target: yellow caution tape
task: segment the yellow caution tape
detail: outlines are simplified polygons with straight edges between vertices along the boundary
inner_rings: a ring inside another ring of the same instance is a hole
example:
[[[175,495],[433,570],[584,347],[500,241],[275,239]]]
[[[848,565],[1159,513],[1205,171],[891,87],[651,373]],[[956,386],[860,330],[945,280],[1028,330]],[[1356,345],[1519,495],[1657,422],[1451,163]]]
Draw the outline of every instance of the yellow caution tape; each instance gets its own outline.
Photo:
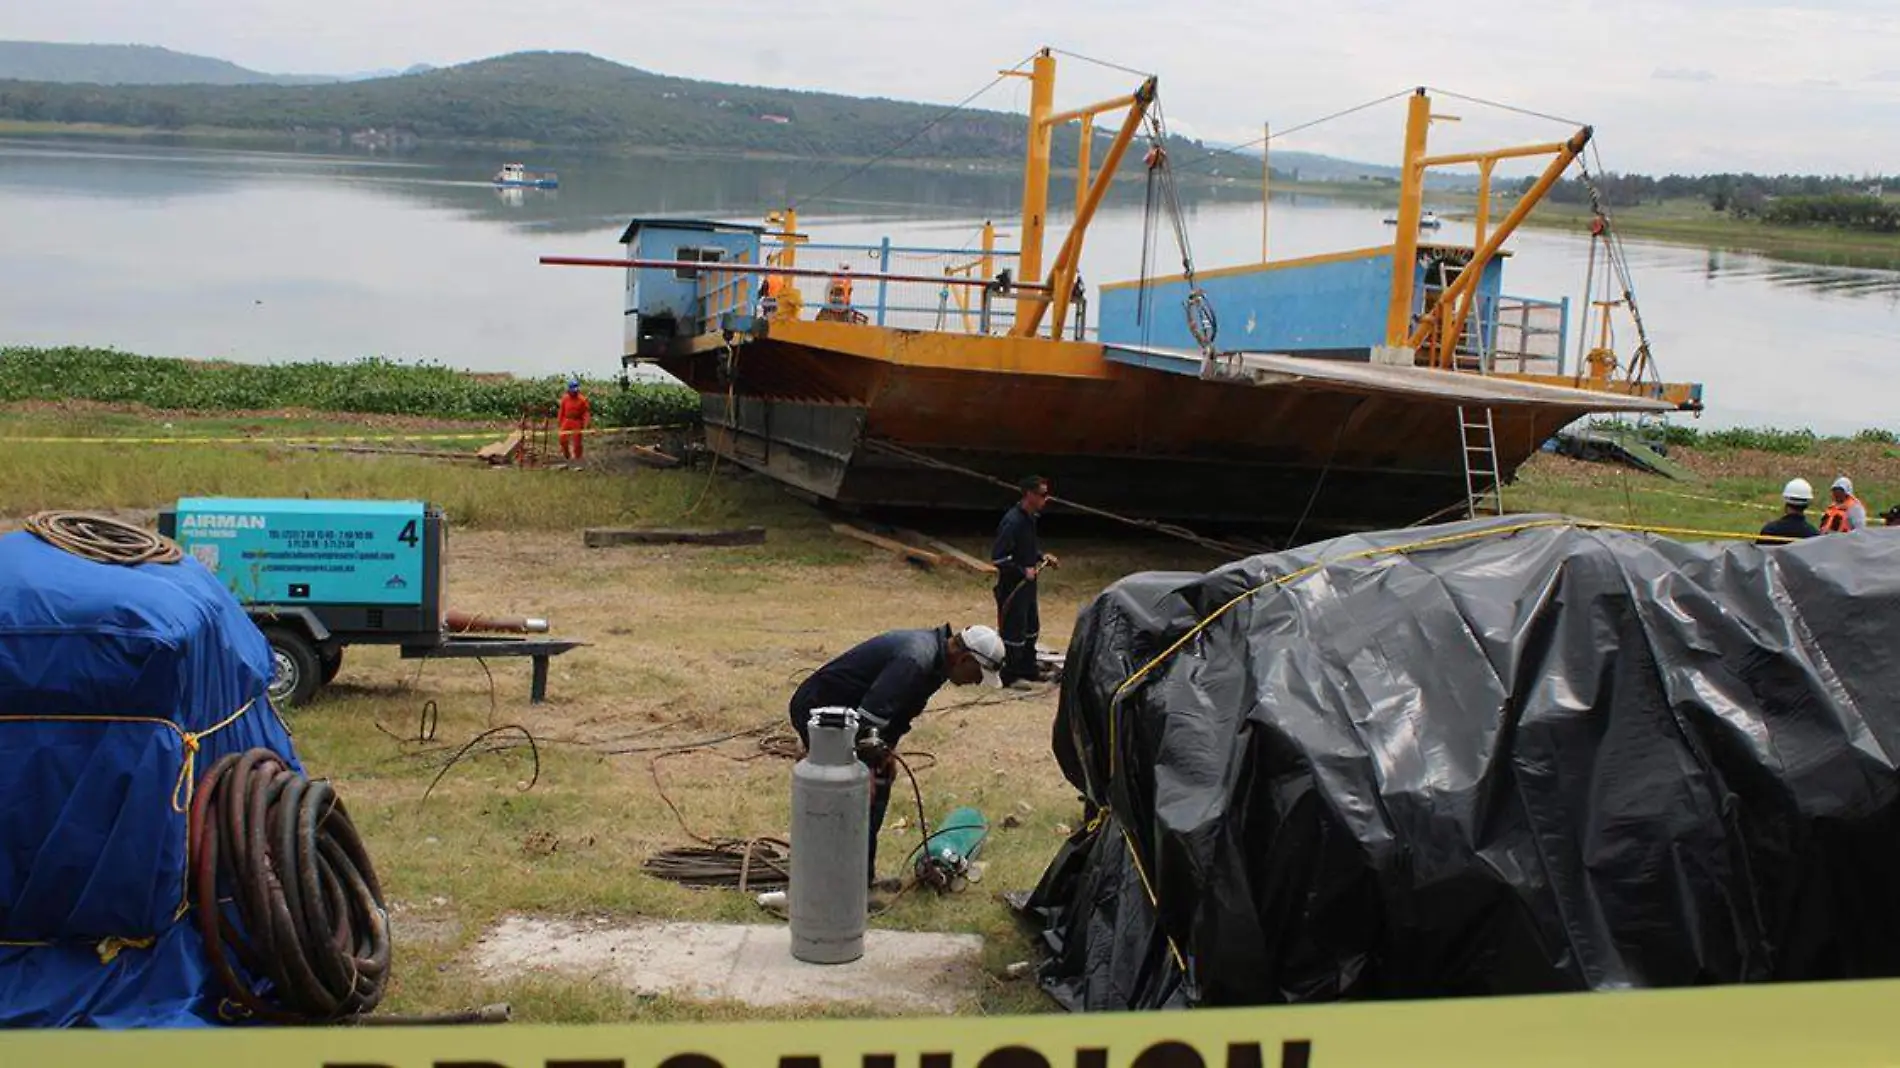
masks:
[[[498,441],[517,431],[516,426],[454,433],[398,433],[309,436],[137,436],[19,436],[0,434],[0,444],[88,444],[277,445],[406,441]],[[607,427],[565,432],[593,435],[647,432],[680,428],[686,424],[665,424],[633,427]],[[551,427],[546,434],[551,440],[561,433]]]
[[[1735,507],[1769,511],[1780,511],[1782,506],[1766,504],[1761,502],[1691,494],[1668,490],[1642,486],[1631,486],[1635,491],[1652,495],[1663,496]]]
[[[237,1029],[153,1032],[41,1031],[0,1035],[0,1064],[201,1068],[207,1065],[269,1064],[279,1068],[803,1068],[1388,1068],[1470,1068],[1535,1065],[1553,1068],[1683,1068],[1704,1065],[1757,1068],[1900,1065],[1900,1045],[1887,1014],[1900,996],[1900,980],[1321,1006],[1096,1015],[702,1024]]]

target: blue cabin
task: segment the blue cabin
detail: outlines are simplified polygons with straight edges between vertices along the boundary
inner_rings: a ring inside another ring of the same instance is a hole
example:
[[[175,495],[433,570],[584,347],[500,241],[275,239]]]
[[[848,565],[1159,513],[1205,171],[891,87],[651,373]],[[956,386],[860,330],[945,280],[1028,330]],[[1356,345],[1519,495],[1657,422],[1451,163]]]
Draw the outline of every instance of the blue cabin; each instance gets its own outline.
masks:
[[[1395,249],[1388,246],[1206,271],[1195,277],[1219,317],[1217,346],[1223,350],[1365,361],[1384,344]],[[1515,371],[1519,364],[1561,362],[1568,302],[1511,297],[1502,293],[1503,255],[1486,263],[1459,349],[1466,361],[1489,370],[1500,357]],[[1100,341],[1112,345],[1197,350],[1182,309],[1188,290],[1183,277],[1103,284],[1098,322]],[[1423,312],[1439,291],[1456,280],[1473,251],[1467,246],[1421,244],[1414,293],[1414,316]]]
[[[688,267],[627,269],[624,341],[624,353],[627,357],[657,355],[675,339],[689,338],[704,332],[710,308],[745,307],[758,285],[757,275],[702,272]],[[762,227],[686,219],[635,219],[630,222],[620,239],[628,258],[693,263],[760,263]]]

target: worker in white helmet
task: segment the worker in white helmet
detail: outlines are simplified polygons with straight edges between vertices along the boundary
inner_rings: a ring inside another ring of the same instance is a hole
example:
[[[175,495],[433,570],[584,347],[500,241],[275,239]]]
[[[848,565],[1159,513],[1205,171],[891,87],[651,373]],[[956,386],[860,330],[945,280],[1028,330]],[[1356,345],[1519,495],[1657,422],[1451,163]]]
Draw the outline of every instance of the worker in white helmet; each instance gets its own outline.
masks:
[[[1820,532],[1806,517],[1805,513],[1813,498],[1812,486],[1804,479],[1796,478],[1787,482],[1783,489],[1784,514],[1763,526],[1757,544],[1767,545],[1786,544],[1789,540],[1816,537]]]
[[[1843,533],[1864,529],[1867,524],[1867,514],[1865,506],[1854,494],[1853,484],[1847,476],[1841,475],[1833,482],[1830,490],[1832,502],[1826,510],[1820,529],[1824,533]]]

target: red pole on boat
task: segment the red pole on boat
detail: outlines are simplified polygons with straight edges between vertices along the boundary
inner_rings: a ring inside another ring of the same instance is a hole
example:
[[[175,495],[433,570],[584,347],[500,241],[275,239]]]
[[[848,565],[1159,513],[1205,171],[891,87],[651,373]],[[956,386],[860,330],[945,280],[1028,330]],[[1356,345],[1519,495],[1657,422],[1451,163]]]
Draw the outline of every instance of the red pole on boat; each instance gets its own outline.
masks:
[[[687,270],[717,274],[768,274],[805,277],[828,277],[841,273],[835,270],[740,263],[711,263],[699,261],[543,256],[539,258],[540,265],[675,270]],[[991,280],[941,276],[856,272],[846,272],[853,279],[899,282],[936,283],[968,287],[985,288],[992,284]],[[1048,290],[1046,283],[1014,283],[1014,289],[1033,291]]]

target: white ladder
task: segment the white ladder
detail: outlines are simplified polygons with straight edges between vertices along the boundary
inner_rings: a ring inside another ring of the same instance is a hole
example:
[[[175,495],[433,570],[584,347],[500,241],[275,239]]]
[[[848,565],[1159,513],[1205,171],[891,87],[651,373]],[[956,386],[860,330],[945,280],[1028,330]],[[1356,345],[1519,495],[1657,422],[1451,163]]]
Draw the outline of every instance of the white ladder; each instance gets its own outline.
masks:
[[[1495,430],[1491,408],[1475,409],[1476,419],[1461,405],[1457,412],[1469,517],[1476,518],[1481,514],[1502,516],[1504,512],[1501,489],[1501,479],[1495,446]]]

